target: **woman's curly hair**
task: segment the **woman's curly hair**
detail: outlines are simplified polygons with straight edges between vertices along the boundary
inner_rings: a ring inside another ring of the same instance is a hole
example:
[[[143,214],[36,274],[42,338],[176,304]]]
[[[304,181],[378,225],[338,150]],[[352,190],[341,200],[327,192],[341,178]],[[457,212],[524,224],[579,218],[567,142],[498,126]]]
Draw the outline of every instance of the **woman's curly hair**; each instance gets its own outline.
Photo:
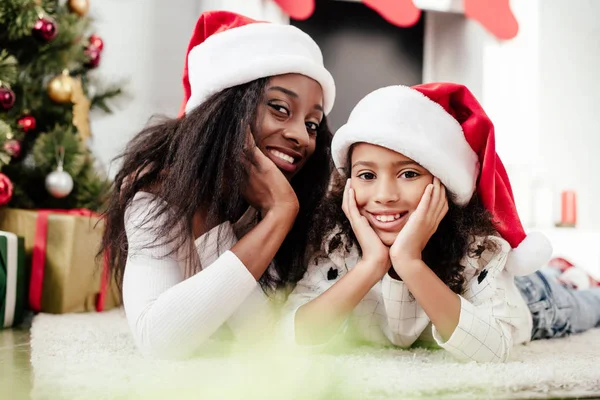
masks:
[[[431,237],[422,254],[423,260],[434,273],[454,292],[458,294],[462,293],[465,283],[465,279],[463,274],[464,266],[460,263],[465,255],[477,258],[486,250],[495,251],[496,247],[494,242],[486,240],[480,245],[475,245],[475,238],[491,235],[497,235],[491,213],[485,209],[476,192],[469,203],[464,207],[460,207],[453,203],[449,195],[449,210],[440,223],[437,230]],[[310,234],[309,241],[313,250],[317,251],[322,250],[323,240],[336,229],[336,233],[329,240],[327,248],[329,253],[337,250],[350,251],[351,246],[356,246],[362,256],[360,247],[349,221],[341,209],[346,178],[336,170],[332,179],[331,190],[315,212],[313,225],[315,229]],[[352,146],[349,151],[348,161],[350,165]],[[347,165],[345,171],[349,171],[349,165]]]

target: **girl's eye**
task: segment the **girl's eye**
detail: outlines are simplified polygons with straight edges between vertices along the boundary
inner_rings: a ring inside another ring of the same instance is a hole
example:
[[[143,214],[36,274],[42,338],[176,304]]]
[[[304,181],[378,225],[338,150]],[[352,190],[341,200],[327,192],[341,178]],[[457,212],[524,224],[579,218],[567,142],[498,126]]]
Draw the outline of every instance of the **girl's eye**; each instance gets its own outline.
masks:
[[[417,172],[413,171],[406,171],[402,173],[401,172],[401,177],[408,179],[410,179],[418,177],[419,175]]]
[[[285,107],[281,105],[270,103],[269,106],[273,109],[278,112],[289,116],[290,114],[289,110]]]
[[[374,174],[370,172],[363,172],[358,175],[359,178],[365,180],[370,180],[375,179],[375,174]]]
[[[306,122],[306,124],[305,124],[309,133],[314,134],[316,134],[319,128],[319,126],[317,123],[313,122]]]

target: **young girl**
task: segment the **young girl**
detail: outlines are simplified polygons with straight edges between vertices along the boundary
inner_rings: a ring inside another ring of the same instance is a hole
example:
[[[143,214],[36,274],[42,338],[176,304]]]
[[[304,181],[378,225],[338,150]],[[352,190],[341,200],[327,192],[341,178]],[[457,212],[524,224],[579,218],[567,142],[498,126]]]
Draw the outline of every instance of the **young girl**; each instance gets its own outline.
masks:
[[[334,136],[332,151],[335,165],[347,180],[346,184],[334,189],[328,206],[320,210],[323,231],[330,232],[320,253],[314,256],[306,274],[289,297],[287,326],[298,344],[322,344],[349,327],[361,339],[382,344],[408,347],[418,340],[432,340],[460,359],[487,362],[505,362],[513,345],[535,339],[558,337],[592,328],[600,322],[600,289],[576,291],[565,288],[536,270],[550,258],[551,246],[541,234],[525,234],[517,215],[509,182],[502,164],[495,151],[493,125],[468,89],[458,84],[438,83],[413,87],[393,86],[376,90],[357,104],[348,121]]]
[[[125,312],[136,343],[143,353],[163,357],[189,357],[210,337],[243,339],[254,327],[271,325],[272,317],[266,293],[299,280],[305,270],[306,231],[311,229],[308,220],[327,189],[332,166],[329,157],[331,137],[325,116],[333,106],[335,91],[333,79],[324,67],[320,49],[310,37],[295,27],[254,21],[241,15],[214,10],[200,16],[188,49],[183,80],[186,97],[180,118],[167,120],[145,129],[132,139],[123,156],[123,164],[115,179],[115,189],[107,211],[103,250],[110,253],[116,279],[121,283]]]

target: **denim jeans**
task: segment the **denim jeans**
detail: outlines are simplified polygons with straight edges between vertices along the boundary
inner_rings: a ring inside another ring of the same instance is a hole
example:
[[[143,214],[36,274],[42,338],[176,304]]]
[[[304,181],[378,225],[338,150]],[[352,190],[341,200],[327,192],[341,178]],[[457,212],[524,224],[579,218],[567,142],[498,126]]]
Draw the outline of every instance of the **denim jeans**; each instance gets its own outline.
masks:
[[[515,282],[530,309],[533,320],[532,340],[561,337],[574,333],[582,332],[600,325],[600,287],[587,290],[575,290],[566,287],[559,283],[550,275],[537,271],[536,273],[523,277],[516,277]]]

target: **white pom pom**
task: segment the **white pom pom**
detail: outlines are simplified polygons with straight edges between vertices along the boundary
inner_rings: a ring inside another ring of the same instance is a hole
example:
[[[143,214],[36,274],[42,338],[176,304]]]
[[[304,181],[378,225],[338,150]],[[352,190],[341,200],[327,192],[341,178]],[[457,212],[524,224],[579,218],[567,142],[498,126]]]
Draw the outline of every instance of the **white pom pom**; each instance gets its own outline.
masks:
[[[546,264],[551,258],[553,249],[551,243],[542,233],[536,232],[531,232],[526,237],[517,247],[510,251],[505,268],[509,272],[515,276],[525,276],[533,273]]]

